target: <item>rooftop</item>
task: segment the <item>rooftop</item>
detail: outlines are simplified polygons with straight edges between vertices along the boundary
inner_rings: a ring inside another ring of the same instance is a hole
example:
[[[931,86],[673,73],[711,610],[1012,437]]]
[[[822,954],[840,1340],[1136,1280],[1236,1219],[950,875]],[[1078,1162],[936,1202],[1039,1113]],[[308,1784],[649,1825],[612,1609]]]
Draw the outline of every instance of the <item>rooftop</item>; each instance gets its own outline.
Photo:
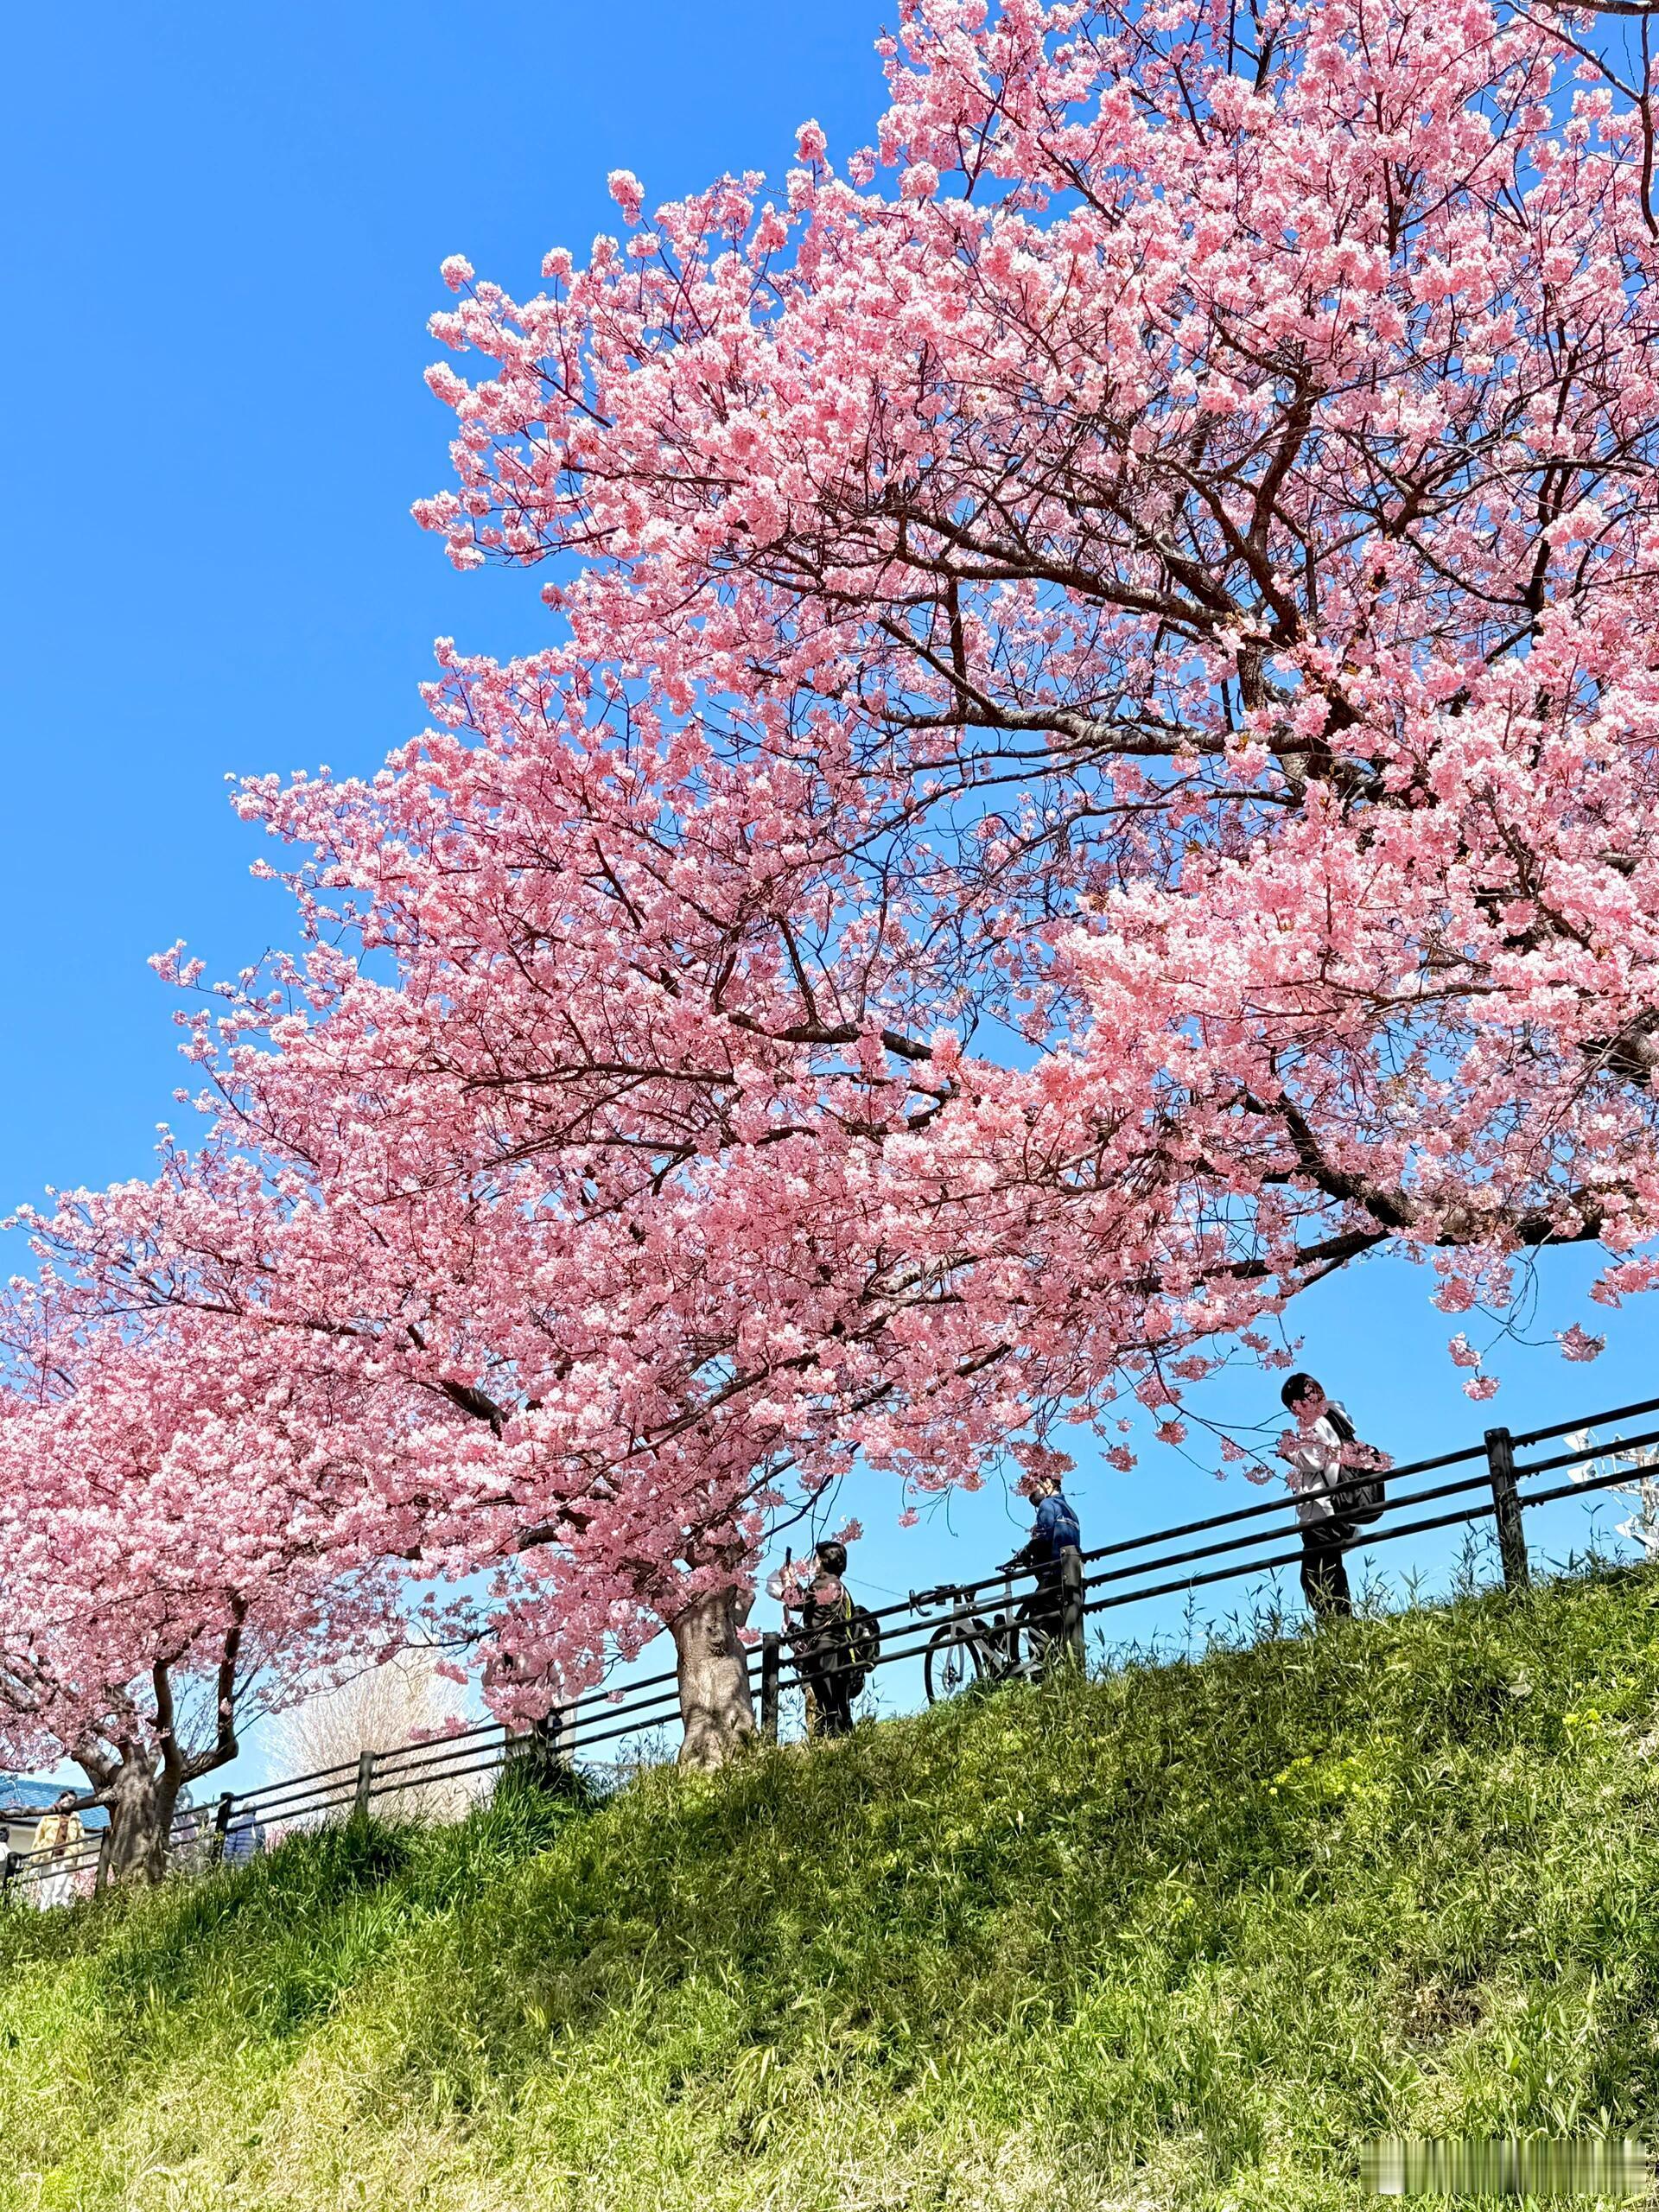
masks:
[[[6,1825],[47,1812],[68,1784],[38,1781],[0,1774],[0,1824]],[[109,1814],[104,1808],[95,1808],[80,1812],[83,1827],[94,1829],[107,1825]]]

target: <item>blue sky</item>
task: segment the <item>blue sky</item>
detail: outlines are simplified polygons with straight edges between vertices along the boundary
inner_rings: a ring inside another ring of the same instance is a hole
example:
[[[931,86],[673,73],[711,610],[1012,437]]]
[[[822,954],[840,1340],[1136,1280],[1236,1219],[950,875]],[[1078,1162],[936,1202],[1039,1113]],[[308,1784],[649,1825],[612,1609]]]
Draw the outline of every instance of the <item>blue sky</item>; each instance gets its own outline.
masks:
[[[615,226],[605,174],[628,166],[660,197],[731,168],[782,168],[799,121],[816,115],[839,153],[869,138],[882,90],[872,46],[882,1],[639,0],[626,11],[508,0],[479,10],[416,0],[122,7],[98,4],[19,11],[8,24],[14,98],[3,160],[13,333],[3,362],[12,523],[0,545],[10,675],[0,844],[5,926],[0,943],[0,1201],[145,1173],[179,1073],[167,995],[145,967],[148,955],[182,936],[215,973],[235,969],[289,933],[283,893],[247,879],[257,842],[229,814],[225,774],[317,764],[364,770],[422,724],[416,690],[438,633],[479,650],[524,650],[546,634],[533,581],[495,572],[459,578],[407,516],[410,500],[448,483],[448,415],[422,384],[443,256],[459,251],[511,288],[533,285],[543,251]],[[1494,1357],[1507,1388],[1489,1409],[1467,1403],[1420,1271],[1377,1263],[1321,1287],[1306,1304],[1306,1361],[1341,1389],[1366,1434],[1404,1457],[1471,1438],[1495,1418],[1518,1427],[1651,1390],[1655,1325],[1644,1309],[1611,1318],[1610,1352],[1592,1369],[1563,1367],[1548,1332],[1582,1315],[1583,1258],[1567,1255],[1550,1267],[1539,1325],[1547,1349]],[[859,1560],[877,1595],[1001,1556],[1014,1527],[1001,1496],[954,1501],[909,1539],[893,1531],[891,1499],[853,1500],[871,1533]],[[1154,1446],[1133,1477],[1084,1470],[1074,1489],[1090,1542],[1257,1497]],[[1276,1414],[1276,1389],[1261,1377],[1226,1381],[1215,1410],[1235,1420]]]
[[[0,1106],[0,1196],[143,1172],[178,1076],[165,996],[145,958],[182,935],[218,973],[242,964],[288,930],[283,893],[247,881],[254,841],[225,804],[226,771],[367,768],[423,723],[416,689],[441,632],[484,650],[534,646],[546,622],[526,579],[456,576],[407,514],[412,499],[448,484],[449,416],[423,387],[429,313],[451,302],[436,268],[452,251],[531,289],[546,247],[615,226],[605,174],[631,165],[657,193],[788,157],[795,124],[816,112],[844,147],[878,101],[872,0],[777,9],[761,0],[640,1],[625,14],[564,3],[461,9],[417,0],[124,7],[20,10],[8,26],[14,99],[3,151],[13,337],[3,359],[11,524],[0,547],[9,668],[0,874],[5,903],[0,1016],[9,1065]]]

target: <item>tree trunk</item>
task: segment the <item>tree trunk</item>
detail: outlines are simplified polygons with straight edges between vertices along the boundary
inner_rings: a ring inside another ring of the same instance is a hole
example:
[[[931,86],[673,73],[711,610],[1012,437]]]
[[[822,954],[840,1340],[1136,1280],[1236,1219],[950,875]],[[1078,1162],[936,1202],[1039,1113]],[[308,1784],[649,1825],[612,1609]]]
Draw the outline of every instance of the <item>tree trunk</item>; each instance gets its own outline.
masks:
[[[750,1593],[729,1587],[708,1593],[669,1623],[677,1651],[677,1687],[684,1733],[677,1763],[683,1766],[713,1770],[758,1733],[749,1688],[747,1654],[737,1631],[749,1608]]]
[[[180,1787],[163,1772],[155,1773],[143,1759],[129,1759],[118,1769],[107,1798],[112,1829],[108,1865],[108,1880],[160,1882],[166,1873],[169,1835]]]

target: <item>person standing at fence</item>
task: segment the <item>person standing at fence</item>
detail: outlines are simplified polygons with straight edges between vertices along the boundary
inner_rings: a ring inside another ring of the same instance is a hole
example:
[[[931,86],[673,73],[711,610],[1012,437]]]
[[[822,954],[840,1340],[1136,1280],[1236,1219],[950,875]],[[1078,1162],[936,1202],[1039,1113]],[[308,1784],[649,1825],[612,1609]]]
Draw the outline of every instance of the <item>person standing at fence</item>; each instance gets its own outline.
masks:
[[[1280,1440],[1279,1452],[1289,1466],[1287,1479],[1295,1495],[1303,1553],[1300,1578],[1305,1599],[1315,1618],[1351,1615],[1351,1595],[1342,1554],[1357,1534],[1357,1523],[1338,1510],[1343,1501],[1331,1494],[1344,1481],[1346,1471],[1345,1452],[1355,1442],[1355,1432],[1341,1403],[1329,1399],[1313,1376],[1300,1372],[1287,1379],[1281,1399],[1298,1424]]]
[[[84,1827],[77,1809],[78,1797],[74,1789],[65,1789],[54,1801],[52,1810],[43,1816],[37,1827],[33,1848],[35,1855],[45,1854],[47,1870],[35,1876],[35,1902],[42,1910],[69,1903],[73,1879],[72,1862],[84,1838]]]
[[[232,1816],[224,1834],[221,1850],[222,1863],[227,1866],[245,1864],[264,1852],[266,1841],[266,1827],[250,1812],[244,1812]]]
[[[834,1539],[819,1543],[802,1581],[791,1588],[785,1573],[773,1575],[767,1588],[785,1606],[785,1616],[798,1611],[801,1623],[791,1639],[802,1684],[807,1694],[810,1733],[839,1738],[852,1732],[852,1702],[861,1688],[868,1668],[861,1664],[861,1612],[843,1584],[848,1556],[845,1545]]]
[[[1065,1596],[1061,1580],[1065,1552],[1081,1548],[1080,1524],[1075,1510],[1065,1497],[1059,1475],[1053,1466],[1039,1465],[1021,1485],[1036,1507],[1033,1526],[1027,1544],[1006,1564],[1009,1572],[1033,1571],[1037,1579],[1036,1588],[1026,1607],[1026,1618],[1032,1630],[1052,1647],[1058,1643],[1065,1627]]]

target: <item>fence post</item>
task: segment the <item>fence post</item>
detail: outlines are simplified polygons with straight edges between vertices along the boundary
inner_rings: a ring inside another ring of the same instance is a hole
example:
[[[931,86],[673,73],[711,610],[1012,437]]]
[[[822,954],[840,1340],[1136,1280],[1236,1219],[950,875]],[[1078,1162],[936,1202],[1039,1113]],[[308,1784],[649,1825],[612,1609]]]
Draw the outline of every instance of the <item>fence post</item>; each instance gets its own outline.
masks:
[[[1512,1439],[1507,1427],[1487,1430],[1484,1440],[1495,1506],[1495,1516],[1505,1588],[1511,1592],[1527,1587],[1529,1578],[1522,1507],[1516,1477]]]
[[[531,1733],[539,1757],[550,1766],[567,1765],[568,1759],[564,1748],[566,1721],[563,1710],[556,1705],[531,1723]]]
[[[235,1792],[225,1791],[219,1797],[215,1813],[213,1838],[210,1855],[211,1863],[216,1866],[222,1863],[226,1847],[226,1840],[232,1817]]]
[[[776,1631],[764,1633],[761,1639],[760,1698],[761,1706],[760,1724],[763,1735],[775,1745],[779,1739],[781,1652],[781,1636]]]
[[[375,1757],[373,1751],[364,1751],[359,1754],[353,1812],[353,1818],[365,1817],[368,1814],[372,1789],[372,1781]]]
[[[111,1856],[114,1836],[114,1824],[112,1817],[105,1825],[100,1834],[94,1883],[94,1896],[102,1895],[107,1885],[110,1859]]]
[[[568,1792],[574,1784],[575,1772],[571,1741],[574,1732],[564,1709],[556,1705],[532,1722],[527,1740],[535,1765],[535,1777],[538,1786],[554,1795]]]
[[[1080,1667],[1085,1662],[1084,1566],[1080,1549],[1070,1545],[1062,1551],[1060,1563],[1060,1586],[1062,1599],[1059,1641],[1065,1656]]]

